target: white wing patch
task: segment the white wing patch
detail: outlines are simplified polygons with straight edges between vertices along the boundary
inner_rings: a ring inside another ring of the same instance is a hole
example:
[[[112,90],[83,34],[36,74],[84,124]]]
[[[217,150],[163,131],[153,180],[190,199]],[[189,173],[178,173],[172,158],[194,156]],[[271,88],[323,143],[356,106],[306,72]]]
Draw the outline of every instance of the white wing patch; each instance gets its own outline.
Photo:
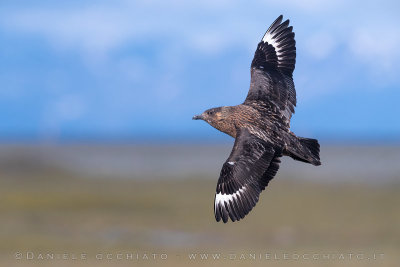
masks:
[[[271,44],[275,49],[276,50],[278,44],[273,38],[272,40],[272,36],[271,34],[267,32],[264,36],[262,40],[265,43]]]
[[[264,35],[264,36],[262,40],[265,43],[271,44],[274,48],[279,61],[281,59],[280,55],[282,55],[282,48],[278,48],[278,46],[280,43],[276,41],[278,39],[276,38],[272,38],[272,34],[268,32]]]
[[[217,206],[222,204],[227,203],[233,199],[237,200],[236,199],[244,192],[245,192],[246,188],[247,187],[243,186],[241,188],[234,193],[232,194],[225,194],[217,193],[215,196],[215,211],[217,208]]]

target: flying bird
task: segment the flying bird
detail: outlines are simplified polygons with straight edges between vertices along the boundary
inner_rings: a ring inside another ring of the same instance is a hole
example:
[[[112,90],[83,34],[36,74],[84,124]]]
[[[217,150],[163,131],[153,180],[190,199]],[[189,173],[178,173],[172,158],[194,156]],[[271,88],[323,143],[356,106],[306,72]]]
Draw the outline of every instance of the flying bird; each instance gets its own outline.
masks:
[[[317,166],[321,164],[319,156],[320,146],[316,139],[297,137],[290,129],[290,120],[296,105],[296,93],[292,75],[295,67],[296,51],[293,27],[289,25],[289,20],[282,22],[283,16],[281,15],[272,23],[259,43],[251,64],[251,78],[250,87],[244,103],[234,106],[226,106],[208,109],[201,114],[193,117],[194,120],[203,120],[218,130],[235,138],[234,146],[228,158],[223,165],[217,184],[214,205],[214,212],[216,220],[226,223],[229,218],[233,221],[238,221],[246,216],[258,202],[260,194],[277,173],[281,156],[289,156],[296,160],[312,164]]]

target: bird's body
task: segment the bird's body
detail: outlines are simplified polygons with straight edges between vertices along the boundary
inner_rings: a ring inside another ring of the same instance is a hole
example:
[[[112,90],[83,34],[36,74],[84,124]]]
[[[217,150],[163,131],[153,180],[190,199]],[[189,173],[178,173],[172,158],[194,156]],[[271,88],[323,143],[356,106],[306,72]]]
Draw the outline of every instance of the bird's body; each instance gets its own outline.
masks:
[[[236,106],[227,106],[210,109],[193,118],[204,120],[217,129],[235,138],[235,142],[232,152],[222,168],[216,191],[214,211],[217,221],[222,220],[227,223],[229,217],[232,221],[239,220],[248,214],[258,201],[260,192],[265,188],[278,171],[280,159],[283,155],[290,156],[294,159],[320,166],[319,155],[319,145],[317,140],[298,137],[290,131],[290,120],[296,104],[296,93],[292,76],[295,64],[296,51],[295,47],[294,34],[288,20],[282,23],[282,15],[270,26],[257,48],[251,66],[251,80],[249,92],[244,103]]]

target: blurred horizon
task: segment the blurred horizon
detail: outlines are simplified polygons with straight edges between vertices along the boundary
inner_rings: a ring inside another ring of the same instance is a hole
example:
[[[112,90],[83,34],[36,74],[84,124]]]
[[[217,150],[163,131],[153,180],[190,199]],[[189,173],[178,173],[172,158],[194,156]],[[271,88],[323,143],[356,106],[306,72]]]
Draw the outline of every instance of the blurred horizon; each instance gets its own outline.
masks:
[[[2,214],[0,225],[0,264],[6,266],[71,266],[131,266],[135,264],[153,266],[233,266],[266,266],[320,266],[326,264],[330,266],[397,266],[399,261],[400,235],[400,214],[398,210],[400,186],[400,151],[399,146],[323,146],[321,152],[322,165],[317,167],[284,157],[277,174],[260,196],[259,204],[240,222],[224,224],[215,222],[213,211],[215,188],[221,167],[231,149],[231,145],[161,145],[157,144],[141,145],[27,145],[14,145],[0,145],[0,210]],[[248,254],[257,252],[296,254],[304,253],[321,255],[342,253],[346,255],[346,260],[329,259],[261,261],[239,261],[223,260],[217,261],[189,260],[187,254],[194,253]],[[116,255],[124,252],[168,254],[168,261],[96,260],[97,253]],[[87,260],[28,259],[15,257],[20,252],[23,256],[28,252],[37,255],[87,253]],[[365,260],[349,259],[348,255],[358,253],[365,256]],[[385,255],[378,260],[371,260],[373,253]]]
[[[8,145],[0,144],[0,168],[4,174],[21,174],[34,176],[40,174],[47,176],[48,172],[57,172],[72,176],[83,177],[138,180],[169,180],[173,181],[197,179],[203,177],[216,182],[222,166],[232,149],[232,144],[125,144],[88,143],[84,144],[12,144]],[[399,176],[400,167],[397,163],[400,159],[400,145],[382,145],[370,146],[354,145],[322,145],[320,154],[322,165],[317,167],[283,156],[276,179],[299,181],[307,181],[315,183],[337,183],[341,184],[354,183],[384,185],[389,183],[400,184]]]
[[[86,145],[157,145],[229,145],[233,145],[235,139],[223,133],[218,133],[222,136],[202,136],[175,135],[153,136],[135,136],[125,137],[117,136],[113,137],[109,136],[83,136],[81,135],[58,138],[42,138],[27,136],[17,136],[0,138],[0,145]],[[342,146],[346,145],[355,146],[384,146],[400,147],[400,138],[396,135],[373,137],[356,137],[342,136],[333,138],[313,136],[303,136],[302,137],[314,138],[318,140],[321,146]]]

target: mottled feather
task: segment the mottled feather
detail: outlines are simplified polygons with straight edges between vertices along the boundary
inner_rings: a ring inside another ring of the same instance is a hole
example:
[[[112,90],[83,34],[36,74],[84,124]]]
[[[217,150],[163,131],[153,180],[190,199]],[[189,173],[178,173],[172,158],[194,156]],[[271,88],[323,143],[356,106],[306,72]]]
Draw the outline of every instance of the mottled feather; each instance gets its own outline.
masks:
[[[258,201],[260,192],[264,190],[268,183],[275,175],[279,167],[279,158],[282,152],[272,144],[251,134],[247,128],[238,129],[238,131],[233,149],[229,157],[223,165],[216,189],[214,210],[216,220],[227,222],[229,217],[232,221],[240,220],[251,211]]]
[[[291,117],[294,112],[294,108],[296,105],[296,93],[292,75],[295,65],[296,51],[293,28],[289,26],[289,19],[282,23],[282,17],[280,15],[270,27],[257,47],[251,66],[251,79],[250,88],[246,99],[244,103],[261,109],[265,106],[276,106],[278,114],[282,119],[284,123],[289,127]]]
[[[233,221],[237,221],[245,217],[254,207],[258,201],[260,194],[274,177],[279,169],[280,157],[284,155],[289,156],[294,159],[316,165],[320,165],[319,151],[320,147],[316,139],[298,137],[290,131],[290,120],[296,105],[296,93],[292,76],[295,67],[296,51],[293,29],[289,24],[289,20],[282,22],[283,17],[279,16],[271,25],[258,45],[251,66],[251,80],[249,92],[243,104],[232,106],[227,106],[209,109],[193,119],[202,119],[217,129],[235,138],[235,142],[231,154],[223,165],[217,184],[214,205],[215,220],[226,222],[230,219]]]

